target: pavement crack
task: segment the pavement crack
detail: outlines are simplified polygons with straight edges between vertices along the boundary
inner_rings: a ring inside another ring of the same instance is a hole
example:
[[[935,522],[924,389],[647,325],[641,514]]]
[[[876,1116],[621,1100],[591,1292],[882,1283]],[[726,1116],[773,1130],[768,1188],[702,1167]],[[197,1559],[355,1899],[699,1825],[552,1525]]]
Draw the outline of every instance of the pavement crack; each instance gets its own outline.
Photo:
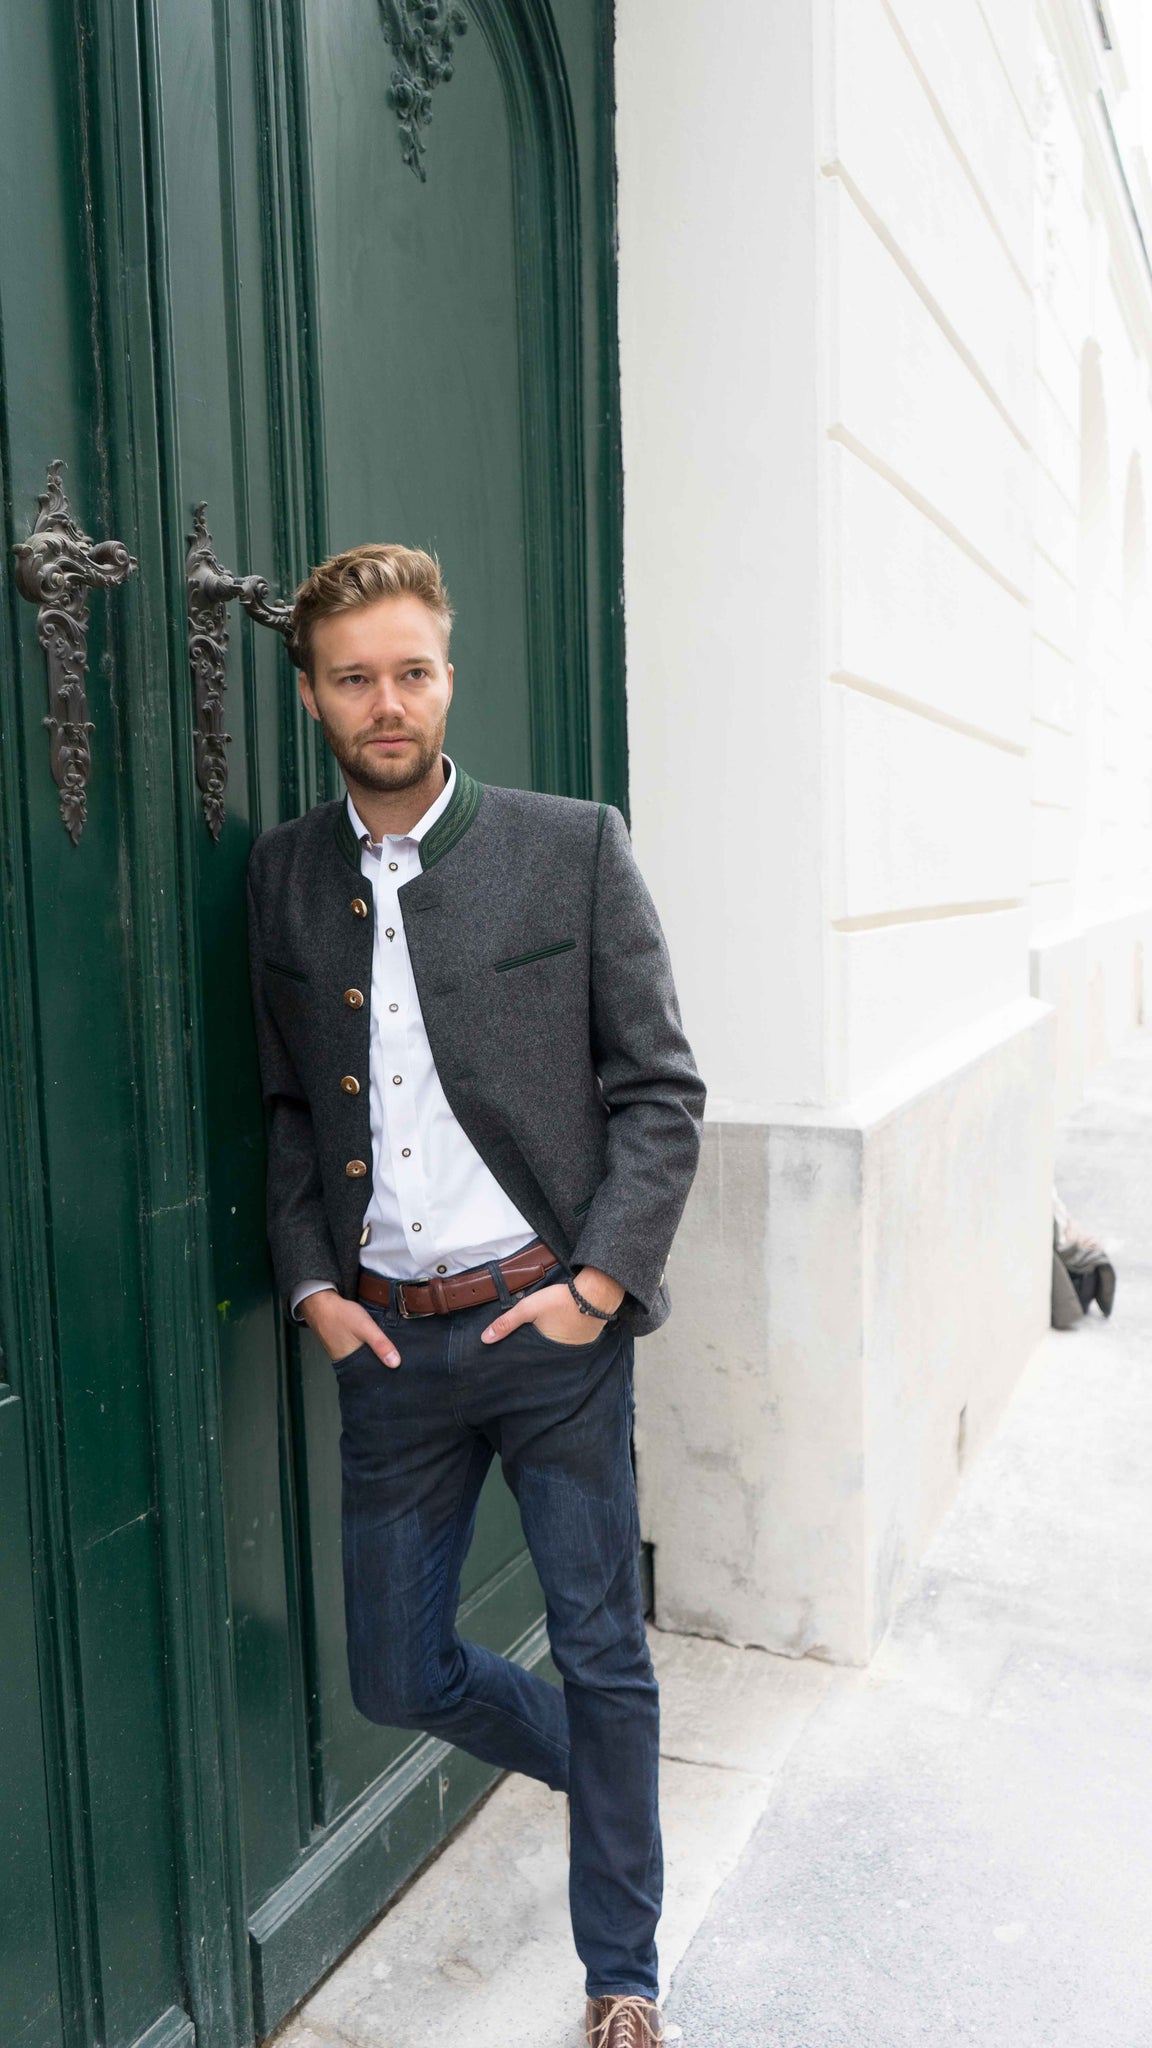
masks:
[[[767,1784],[772,1781],[762,1773],[737,1764],[729,1763],[721,1760],[681,1754],[661,1747],[659,1754],[662,1759],[727,1772],[761,1784]]]

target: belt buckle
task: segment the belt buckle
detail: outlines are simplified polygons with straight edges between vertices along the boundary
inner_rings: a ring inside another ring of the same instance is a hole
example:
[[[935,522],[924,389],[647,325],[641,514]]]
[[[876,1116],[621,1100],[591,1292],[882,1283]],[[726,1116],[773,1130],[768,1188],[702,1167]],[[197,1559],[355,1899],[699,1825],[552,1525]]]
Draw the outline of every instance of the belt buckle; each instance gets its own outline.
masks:
[[[407,1308],[405,1300],[405,1284],[401,1282],[396,1282],[394,1289],[395,1298],[402,1320],[424,1319],[427,1315],[436,1313],[435,1309],[419,1312],[415,1315]]]

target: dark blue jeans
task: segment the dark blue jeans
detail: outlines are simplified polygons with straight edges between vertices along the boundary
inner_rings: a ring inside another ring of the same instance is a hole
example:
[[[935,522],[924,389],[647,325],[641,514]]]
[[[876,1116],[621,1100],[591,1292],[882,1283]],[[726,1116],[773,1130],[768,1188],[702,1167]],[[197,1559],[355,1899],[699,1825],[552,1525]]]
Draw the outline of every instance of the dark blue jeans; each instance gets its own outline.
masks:
[[[530,1324],[488,1347],[480,1333],[501,1312],[499,1303],[406,1321],[395,1310],[370,1310],[395,1341],[403,1363],[390,1370],[365,1346],[335,1364],[342,1410],[343,1534],[349,1665],[354,1703],[372,1721],[432,1733],[503,1769],[518,1770],[570,1794],[571,1842],[569,1897],[574,1939],[591,1997],[624,1991],[657,1997],[656,1929],[662,1897],[662,1849],[658,1813],[658,1689],[645,1634],[638,1567],[639,1527],[629,1439],[633,1407],[631,1334],[612,1324],[576,1347],[547,1339]],[[457,1634],[460,1571],[471,1541],[480,1489],[495,1454],[518,1503],[526,1541],[544,1591],[550,1647],[564,1690]]]

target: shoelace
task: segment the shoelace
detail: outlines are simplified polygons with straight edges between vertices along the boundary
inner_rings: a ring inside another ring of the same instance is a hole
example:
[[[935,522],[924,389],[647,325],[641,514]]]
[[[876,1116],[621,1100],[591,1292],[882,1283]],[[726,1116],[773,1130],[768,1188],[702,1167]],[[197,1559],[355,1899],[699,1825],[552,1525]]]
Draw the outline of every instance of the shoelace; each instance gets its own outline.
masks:
[[[645,2048],[645,2044],[662,2044],[666,2038],[657,2008],[637,1994],[626,1994],[612,1999],[603,2018],[585,2033],[588,2048],[606,2048],[612,2026],[618,2026],[618,2034],[612,2048]],[[658,2031],[653,2029],[652,2020],[657,2022]]]

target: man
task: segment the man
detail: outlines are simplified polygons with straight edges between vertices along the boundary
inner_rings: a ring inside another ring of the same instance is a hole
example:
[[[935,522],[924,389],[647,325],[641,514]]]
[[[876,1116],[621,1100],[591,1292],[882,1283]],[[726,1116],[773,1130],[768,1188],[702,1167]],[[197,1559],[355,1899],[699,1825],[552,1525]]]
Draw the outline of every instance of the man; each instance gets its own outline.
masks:
[[[662,2039],[655,1939],[663,1880],[658,1805],[658,1695],[642,1617],[631,1434],[633,1340],[665,1320],[664,1264],[697,1163],[704,1092],[683,1035],[664,942],[618,811],[610,806],[479,785],[441,752],[454,680],[447,649],[452,615],[436,561],[416,549],[371,544],[325,561],[296,592],[292,623],[301,698],[341,765],[348,796],[262,834],[253,850],[248,881],[254,1000],[269,1130],[268,1227],[278,1284],[292,1312],[310,1324],[335,1366],[342,1412],[343,1537],[349,1664],[354,1702],[373,1721],[435,1733],[494,1765],[527,1773],[570,1795],[570,1916],[586,1979],[585,2035],[594,2048],[643,2048]],[[545,1594],[550,1647],[564,1690],[457,1635],[456,1604],[481,1484],[498,1454]]]

